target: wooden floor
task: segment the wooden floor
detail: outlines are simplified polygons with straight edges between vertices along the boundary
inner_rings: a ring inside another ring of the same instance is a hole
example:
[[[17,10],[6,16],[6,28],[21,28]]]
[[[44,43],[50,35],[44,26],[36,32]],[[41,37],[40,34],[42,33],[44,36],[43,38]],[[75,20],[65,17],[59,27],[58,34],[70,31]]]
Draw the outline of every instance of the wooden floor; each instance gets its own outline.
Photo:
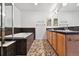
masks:
[[[34,41],[28,53],[27,52],[27,56],[56,56],[55,52],[54,51],[50,45],[49,44],[47,40],[34,40]]]

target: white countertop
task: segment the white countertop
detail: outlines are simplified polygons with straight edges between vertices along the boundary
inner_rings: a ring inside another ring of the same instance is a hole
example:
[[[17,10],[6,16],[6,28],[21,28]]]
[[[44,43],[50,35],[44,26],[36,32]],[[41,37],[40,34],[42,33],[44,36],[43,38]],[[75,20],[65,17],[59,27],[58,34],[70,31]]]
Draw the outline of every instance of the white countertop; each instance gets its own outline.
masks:
[[[16,38],[25,38],[32,34],[33,33],[16,33],[15,35],[14,33],[13,37]],[[12,38],[12,36],[12,35],[9,35],[5,36],[5,38]]]
[[[3,47],[6,47],[16,42],[17,41],[5,41],[5,44],[4,42]],[[0,42],[0,48],[1,46],[1,40]]]

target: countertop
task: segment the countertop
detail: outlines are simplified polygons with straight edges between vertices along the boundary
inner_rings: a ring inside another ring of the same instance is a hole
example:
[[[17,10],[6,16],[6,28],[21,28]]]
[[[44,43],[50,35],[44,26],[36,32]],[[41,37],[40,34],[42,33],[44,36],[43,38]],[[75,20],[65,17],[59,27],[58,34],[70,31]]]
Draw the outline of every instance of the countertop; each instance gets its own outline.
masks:
[[[31,35],[33,33],[17,33],[13,35],[14,39],[24,39]],[[12,38],[12,35],[8,35],[6,36],[4,37],[6,38]]]
[[[5,41],[5,44],[4,42],[3,47],[6,47],[16,42],[17,41]],[[0,48],[1,46],[1,40],[0,42]]]
[[[62,33],[65,34],[79,34],[79,31],[75,31],[69,30],[59,30],[47,29],[47,31],[56,32]]]

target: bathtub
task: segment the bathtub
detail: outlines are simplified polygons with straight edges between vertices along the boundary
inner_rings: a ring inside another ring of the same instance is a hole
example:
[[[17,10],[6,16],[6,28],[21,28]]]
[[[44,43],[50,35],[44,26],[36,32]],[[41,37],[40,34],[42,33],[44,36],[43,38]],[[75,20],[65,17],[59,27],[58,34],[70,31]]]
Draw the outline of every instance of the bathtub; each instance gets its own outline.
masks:
[[[29,50],[31,46],[33,41],[34,41],[34,36],[32,32],[27,32],[29,33],[17,33],[13,35],[13,40],[10,39],[12,39],[12,35],[9,35],[5,36],[5,40],[8,41],[16,41],[16,55],[26,55]],[[21,48],[21,49],[20,50],[20,48]],[[25,51],[26,51],[26,52],[25,53]]]
[[[13,35],[13,38],[16,39],[22,39],[27,37],[31,35],[33,33],[17,33]],[[4,37],[6,38],[12,38],[12,35],[8,35],[6,36]]]
[[[17,41],[5,41],[5,44],[4,42],[3,47],[6,47],[16,42]],[[1,40],[0,42],[0,48],[1,46]]]

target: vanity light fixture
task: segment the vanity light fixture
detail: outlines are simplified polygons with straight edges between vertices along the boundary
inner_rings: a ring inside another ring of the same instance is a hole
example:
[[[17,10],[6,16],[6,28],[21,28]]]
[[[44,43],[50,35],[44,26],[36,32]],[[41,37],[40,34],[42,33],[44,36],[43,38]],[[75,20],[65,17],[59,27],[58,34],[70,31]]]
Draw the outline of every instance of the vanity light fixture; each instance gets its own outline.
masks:
[[[67,6],[67,3],[64,3],[61,5],[66,6]]]

